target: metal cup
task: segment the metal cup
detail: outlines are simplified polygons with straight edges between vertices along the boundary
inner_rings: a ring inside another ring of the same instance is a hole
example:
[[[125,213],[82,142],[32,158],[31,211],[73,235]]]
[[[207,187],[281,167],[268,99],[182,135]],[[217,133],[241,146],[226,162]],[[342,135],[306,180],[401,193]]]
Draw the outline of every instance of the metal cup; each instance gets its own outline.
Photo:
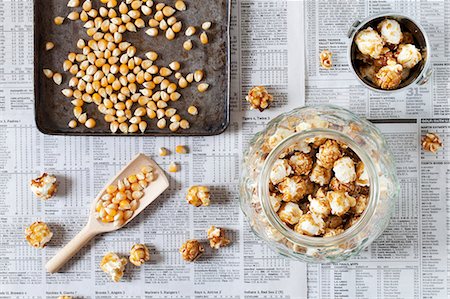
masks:
[[[424,85],[429,79],[433,72],[429,61],[430,55],[430,44],[426,33],[419,23],[410,17],[397,13],[384,13],[368,17],[363,20],[358,20],[354,22],[349,30],[347,35],[349,39],[348,50],[348,54],[349,64],[352,71],[358,79],[361,84],[374,91],[386,93],[398,92],[414,85]],[[401,26],[412,34],[414,38],[414,42],[416,47],[421,50],[422,60],[410,70],[410,73],[407,79],[401,82],[397,89],[390,90],[385,90],[378,87],[367,79],[362,77],[358,67],[360,62],[356,59],[357,47],[354,41],[356,34],[360,31],[368,27],[376,28],[379,23],[386,18],[393,19],[399,22]]]

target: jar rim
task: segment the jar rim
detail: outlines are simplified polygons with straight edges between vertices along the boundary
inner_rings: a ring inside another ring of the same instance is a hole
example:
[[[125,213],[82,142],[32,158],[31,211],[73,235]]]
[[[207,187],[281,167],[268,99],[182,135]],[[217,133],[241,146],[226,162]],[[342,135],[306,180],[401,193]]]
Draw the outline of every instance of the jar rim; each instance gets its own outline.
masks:
[[[332,246],[336,246],[350,240],[359,234],[369,223],[375,212],[377,204],[380,198],[379,182],[377,172],[372,158],[353,140],[342,132],[327,128],[313,128],[294,133],[283,140],[274,147],[268,155],[264,163],[258,178],[258,196],[261,203],[262,209],[270,224],[287,239],[296,244],[301,246],[320,247],[326,248]],[[278,158],[282,151],[297,142],[317,136],[325,137],[346,143],[362,161],[368,174],[370,190],[368,203],[365,210],[356,223],[339,235],[328,237],[313,237],[299,234],[282,222],[272,207],[270,201],[269,178],[273,165]]]

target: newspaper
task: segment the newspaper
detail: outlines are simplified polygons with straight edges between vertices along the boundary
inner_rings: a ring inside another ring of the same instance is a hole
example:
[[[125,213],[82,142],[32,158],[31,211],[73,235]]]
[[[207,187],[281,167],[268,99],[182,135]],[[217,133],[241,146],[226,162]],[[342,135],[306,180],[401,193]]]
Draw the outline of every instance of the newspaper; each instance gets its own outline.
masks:
[[[305,3],[305,36],[307,51],[306,79],[306,104],[330,103],[340,105],[374,121],[386,137],[396,159],[401,191],[391,223],[383,235],[358,256],[345,263],[334,265],[308,265],[308,294],[310,298],[448,298],[450,294],[449,259],[450,249],[447,243],[449,231],[450,159],[448,148],[450,144],[450,71],[449,57],[450,31],[448,20],[450,1],[421,1],[309,1]],[[355,20],[388,11],[400,12],[411,16],[421,24],[428,34],[431,45],[431,62],[434,73],[427,85],[411,87],[405,92],[384,95],[370,91],[359,84],[350,71],[347,59],[347,31]],[[443,140],[445,149],[436,154],[425,153],[420,146],[421,136],[428,132],[437,132]],[[319,68],[319,52],[327,48],[333,53],[334,67],[329,71]]]
[[[0,4],[0,149],[0,184],[3,191],[0,196],[0,298],[56,298],[63,293],[79,298],[301,298],[307,297],[307,281],[306,264],[289,260],[274,253],[251,232],[239,208],[238,184],[242,154],[251,137],[264,126],[272,116],[304,104],[304,6],[302,2],[282,1],[233,1],[231,40],[233,53],[232,61],[231,124],[223,135],[211,137],[125,138],[109,137],[67,137],[42,135],[34,124],[33,97],[33,8],[31,0],[14,1],[2,0]],[[178,161],[182,171],[170,175],[170,187],[165,193],[123,230],[96,237],[57,274],[47,274],[44,269],[45,263],[81,229],[86,222],[90,203],[106,181],[139,152],[150,155],[165,169],[171,161]],[[114,283],[98,266],[105,252],[112,251],[126,257],[132,245],[137,242],[148,244],[152,260],[139,268],[128,264],[122,282]],[[205,242],[206,230],[211,224],[225,228],[232,241],[230,246],[215,251],[206,246],[206,252],[197,262],[188,264],[182,261],[178,249],[186,239],[195,238]],[[243,99],[248,88],[255,84],[267,85],[274,93],[278,101],[270,112],[249,111]],[[55,173],[60,183],[57,196],[45,202],[34,197],[28,186],[29,180],[44,171]],[[31,248],[24,239],[24,228],[36,220],[47,221],[55,236],[44,250]],[[193,208],[184,201],[186,187],[193,184],[204,184],[211,187],[212,203],[208,208]],[[160,157],[156,154],[161,146],[171,149],[180,144],[188,145],[190,154]]]

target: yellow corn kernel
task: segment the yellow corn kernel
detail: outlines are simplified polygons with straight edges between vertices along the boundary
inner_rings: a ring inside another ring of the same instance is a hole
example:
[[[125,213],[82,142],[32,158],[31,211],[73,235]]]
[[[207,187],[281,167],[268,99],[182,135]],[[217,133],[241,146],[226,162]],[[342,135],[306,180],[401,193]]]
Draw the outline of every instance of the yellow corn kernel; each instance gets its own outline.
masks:
[[[186,147],[182,145],[177,145],[175,149],[176,153],[181,154],[186,154],[187,152],[187,151]]]

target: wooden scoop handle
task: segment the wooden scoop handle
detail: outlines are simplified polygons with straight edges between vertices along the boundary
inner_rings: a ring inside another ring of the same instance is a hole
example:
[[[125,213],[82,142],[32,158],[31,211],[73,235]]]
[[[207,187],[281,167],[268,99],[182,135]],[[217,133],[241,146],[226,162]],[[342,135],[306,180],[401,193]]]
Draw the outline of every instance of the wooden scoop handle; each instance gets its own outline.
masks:
[[[48,272],[52,273],[56,272],[67,262],[83,247],[94,237],[97,233],[87,226],[86,226],[64,247],[51,259],[47,262],[45,266]]]

